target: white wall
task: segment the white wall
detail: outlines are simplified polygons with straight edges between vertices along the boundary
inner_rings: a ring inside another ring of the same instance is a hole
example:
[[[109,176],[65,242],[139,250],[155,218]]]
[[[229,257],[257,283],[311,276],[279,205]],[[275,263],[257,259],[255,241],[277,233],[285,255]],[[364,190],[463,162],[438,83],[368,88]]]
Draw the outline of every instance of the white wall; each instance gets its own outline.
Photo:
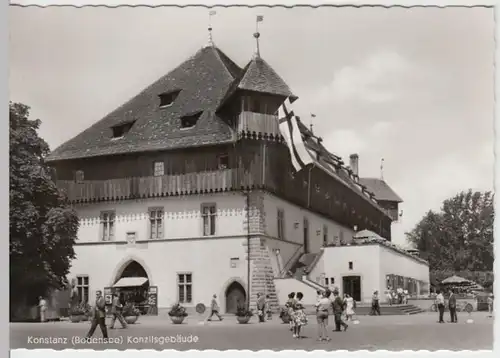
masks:
[[[333,277],[335,281],[334,286],[339,288],[341,294],[343,294],[342,276],[361,276],[361,299],[365,302],[369,302],[374,291],[380,289],[381,282],[380,265],[380,247],[377,245],[368,245],[366,246],[344,246],[326,247],[320,259],[309,275],[309,279],[316,282],[316,278]],[[353,264],[353,269],[349,271],[349,264],[350,260]],[[318,283],[324,284],[323,281]]]
[[[309,222],[309,252],[314,253],[319,252],[323,244],[323,227],[325,224],[328,228],[328,242],[333,243],[335,237],[340,237],[342,231],[345,240],[350,241],[355,232],[352,229],[344,227],[331,220],[283,200],[271,194],[267,193],[264,197],[265,225],[265,234],[276,239],[278,235],[277,213],[278,209],[284,209],[284,229],[285,235],[284,240],[303,245],[303,223],[304,217],[307,217]],[[286,263],[297,249],[294,245],[287,248],[281,248],[283,261]],[[295,223],[299,223],[296,229]]]
[[[418,261],[388,248],[381,246],[380,249],[380,272],[385,281],[386,275],[392,274],[415,279],[416,280],[420,280],[428,283],[430,280],[429,267],[427,264]],[[381,289],[382,293],[386,288],[386,282],[384,281]]]
[[[245,258],[245,248],[243,244],[247,239],[212,239],[168,241],[137,243],[133,245],[125,244],[103,244],[99,243],[75,246],[77,258],[72,263],[69,278],[78,275],[89,275],[90,296],[92,300],[96,291],[112,286],[128,262],[134,260],[141,264],[147,272],[151,285],[158,286],[158,307],[169,307],[177,301],[177,273],[184,272],[191,272],[193,283],[193,304],[185,304],[186,308],[201,303],[208,305],[214,293],[218,295],[221,308],[225,309],[224,303],[225,289],[235,279],[242,282],[246,291],[247,264]],[[230,258],[239,258],[239,265],[235,268],[231,268]]]
[[[165,215],[164,239],[181,238],[193,238],[202,236],[201,203],[215,203],[217,211],[216,230],[216,236],[227,236],[246,235],[243,225],[245,217],[245,202],[243,196],[231,193],[209,195],[171,197],[99,203],[74,206],[80,218],[80,225],[77,242],[100,242],[100,215],[101,211],[115,210],[116,214],[115,241],[126,241],[126,233],[136,231],[138,240],[147,240],[149,231],[149,207],[163,207]]]

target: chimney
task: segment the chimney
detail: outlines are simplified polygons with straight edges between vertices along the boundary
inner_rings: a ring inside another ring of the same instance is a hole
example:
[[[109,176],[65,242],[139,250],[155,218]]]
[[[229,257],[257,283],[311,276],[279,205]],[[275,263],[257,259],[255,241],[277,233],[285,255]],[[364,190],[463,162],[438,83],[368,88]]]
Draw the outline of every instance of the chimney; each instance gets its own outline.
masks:
[[[359,158],[358,154],[351,154],[350,157],[350,167],[354,175],[359,176],[358,164]]]

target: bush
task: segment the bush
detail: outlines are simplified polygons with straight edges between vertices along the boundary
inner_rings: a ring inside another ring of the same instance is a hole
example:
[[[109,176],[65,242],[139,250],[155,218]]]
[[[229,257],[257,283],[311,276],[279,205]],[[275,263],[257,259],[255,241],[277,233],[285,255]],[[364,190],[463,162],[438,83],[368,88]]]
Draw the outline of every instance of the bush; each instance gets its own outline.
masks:
[[[131,303],[127,303],[124,308],[122,312],[122,315],[125,317],[134,316],[138,316],[140,315],[140,311]]]
[[[245,304],[239,304],[237,308],[236,316],[241,317],[252,317],[253,315],[253,314],[252,310],[248,309]]]
[[[168,313],[169,316],[174,317],[184,317],[188,316],[188,315],[185,308],[178,303],[174,305]]]

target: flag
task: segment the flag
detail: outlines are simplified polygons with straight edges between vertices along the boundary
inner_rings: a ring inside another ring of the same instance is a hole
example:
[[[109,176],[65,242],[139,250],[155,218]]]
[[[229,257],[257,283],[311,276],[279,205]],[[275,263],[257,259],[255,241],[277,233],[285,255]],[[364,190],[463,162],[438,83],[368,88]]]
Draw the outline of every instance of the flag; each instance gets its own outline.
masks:
[[[297,123],[297,119],[291,107],[291,102],[288,97],[279,109],[279,116],[280,122],[279,126],[282,134],[289,149],[293,166],[298,172],[307,165],[314,162],[303,141],[301,133]]]
[[[216,11],[214,10],[213,10],[209,12],[209,16],[213,16],[216,15]]]
[[[257,18],[257,22],[262,22],[263,20],[263,16],[262,15],[258,15]]]

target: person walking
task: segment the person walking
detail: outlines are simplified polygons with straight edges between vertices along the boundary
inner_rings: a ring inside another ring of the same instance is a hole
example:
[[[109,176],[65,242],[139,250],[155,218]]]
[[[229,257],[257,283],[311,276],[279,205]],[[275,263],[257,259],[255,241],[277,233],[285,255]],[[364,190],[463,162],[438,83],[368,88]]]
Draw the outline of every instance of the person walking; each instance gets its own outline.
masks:
[[[449,292],[448,306],[450,314],[450,319],[451,323],[457,323],[458,319],[457,318],[457,306],[456,296],[454,293],[453,289],[450,289]]]
[[[437,292],[436,301],[435,301],[439,314],[439,319],[438,323],[445,323],[443,318],[444,314],[445,306],[445,302],[444,297],[440,290],[437,290]]]
[[[371,310],[370,315],[381,315],[380,308],[379,300],[378,291],[374,291],[372,298]]]
[[[39,296],[39,305],[38,303],[40,314],[40,322],[46,322],[47,303],[47,301],[41,296]]]
[[[263,294],[262,293],[258,293],[257,296],[257,307],[258,313],[259,323],[261,323],[265,322],[265,316],[266,300]]]
[[[218,317],[219,321],[222,321],[223,319],[219,313],[220,309],[217,301],[217,297],[216,294],[214,294],[211,303],[211,313],[209,317],[208,316],[207,321],[211,321],[212,320],[212,316],[215,315]]]
[[[342,326],[343,327],[345,332],[347,330],[348,326],[342,319],[342,315],[344,311],[345,306],[344,301],[339,295],[339,293],[336,289],[333,293],[334,298],[332,302],[333,312],[335,320],[335,325],[336,327],[334,331],[341,331]]]
[[[355,315],[354,306],[354,299],[348,294],[346,294],[346,300],[345,298],[346,306],[345,312],[346,316],[346,321],[352,320],[354,315]]]
[[[270,302],[270,296],[268,295],[266,295],[266,310],[267,320],[272,320],[272,312]]]
[[[315,306],[316,306],[316,312],[318,327],[318,341],[330,341],[327,331],[328,319],[331,302],[328,296],[329,292],[324,291],[321,297],[318,301]]]
[[[98,290],[96,293],[96,299],[94,308],[93,317],[90,329],[87,334],[86,339],[92,337],[98,325],[99,326],[103,336],[103,338],[108,339],[108,334],[105,322],[106,313],[105,310],[105,300],[102,295],[102,291]]]
[[[111,310],[112,318],[110,324],[110,329],[114,329],[114,327],[116,319],[119,321],[123,329],[127,328],[127,324],[122,314],[123,306],[120,300],[119,296],[117,292],[116,292],[112,294],[112,303]]]
[[[490,293],[487,300],[488,306],[489,315],[488,317],[492,318],[493,316],[494,301],[494,297],[493,293]]]

